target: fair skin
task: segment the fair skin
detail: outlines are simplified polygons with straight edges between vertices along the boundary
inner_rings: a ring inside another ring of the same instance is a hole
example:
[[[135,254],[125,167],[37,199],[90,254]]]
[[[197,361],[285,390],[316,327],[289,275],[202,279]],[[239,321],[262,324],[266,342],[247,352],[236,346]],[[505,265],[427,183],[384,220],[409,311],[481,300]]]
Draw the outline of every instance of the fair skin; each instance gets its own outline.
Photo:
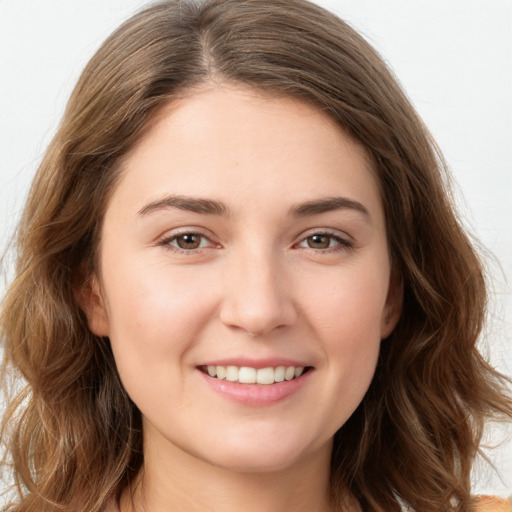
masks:
[[[109,201],[102,229],[99,273],[93,277],[91,294],[85,301],[91,329],[98,335],[109,337],[123,385],[143,415],[144,465],[132,502],[124,493],[121,510],[246,512],[329,511],[329,464],[333,435],[359,405],[374,374],[381,341],[391,333],[400,313],[400,287],[392,281],[383,210],[376,180],[362,148],[341,131],[325,113],[291,98],[273,98],[233,84],[209,85],[162,109],[149,131],[125,159],[121,177]],[[250,382],[269,375],[272,383]]]

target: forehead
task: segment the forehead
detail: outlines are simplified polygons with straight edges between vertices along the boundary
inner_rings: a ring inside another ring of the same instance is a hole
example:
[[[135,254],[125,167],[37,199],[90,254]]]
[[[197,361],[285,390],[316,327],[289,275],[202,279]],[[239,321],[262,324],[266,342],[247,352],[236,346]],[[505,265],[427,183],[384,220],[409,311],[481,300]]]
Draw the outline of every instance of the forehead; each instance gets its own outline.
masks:
[[[281,194],[283,202],[289,197],[296,202],[308,200],[312,196],[332,196],[343,192],[365,197],[368,202],[380,202],[377,182],[371,165],[363,147],[346,134],[332,118],[320,109],[293,98],[271,96],[249,88],[225,84],[206,87],[168,104],[157,113],[149,129],[124,160],[118,187],[125,201],[139,201],[163,193],[186,195],[191,194],[231,201],[238,196],[253,200]]]

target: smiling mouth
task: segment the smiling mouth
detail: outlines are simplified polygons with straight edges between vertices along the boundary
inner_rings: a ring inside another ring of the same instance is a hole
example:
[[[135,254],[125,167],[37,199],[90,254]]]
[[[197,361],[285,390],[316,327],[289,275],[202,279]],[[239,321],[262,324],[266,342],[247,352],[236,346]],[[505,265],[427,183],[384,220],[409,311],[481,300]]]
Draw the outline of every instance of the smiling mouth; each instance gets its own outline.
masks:
[[[257,384],[268,385],[296,379],[308,371],[313,367],[306,367],[284,366],[260,368],[229,366],[212,366],[211,365],[198,367],[201,371],[213,378],[230,382],[237,382],[243,384]]]

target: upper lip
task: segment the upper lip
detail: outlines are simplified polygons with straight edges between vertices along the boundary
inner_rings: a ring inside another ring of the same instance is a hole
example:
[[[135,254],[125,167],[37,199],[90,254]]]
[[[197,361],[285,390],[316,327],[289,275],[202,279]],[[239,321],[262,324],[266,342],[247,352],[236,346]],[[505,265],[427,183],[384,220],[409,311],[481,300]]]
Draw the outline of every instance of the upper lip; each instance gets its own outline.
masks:
[[[275,357],[277,358],[264,358],[260,359],[242,358],[227,358],[211,360],[206,362],[198,366],[225,366],[248,367],[257,369],[282,366],[289,367],[291,366],[296,367],[306,367],[311,365],[306,362],[288,358]]]

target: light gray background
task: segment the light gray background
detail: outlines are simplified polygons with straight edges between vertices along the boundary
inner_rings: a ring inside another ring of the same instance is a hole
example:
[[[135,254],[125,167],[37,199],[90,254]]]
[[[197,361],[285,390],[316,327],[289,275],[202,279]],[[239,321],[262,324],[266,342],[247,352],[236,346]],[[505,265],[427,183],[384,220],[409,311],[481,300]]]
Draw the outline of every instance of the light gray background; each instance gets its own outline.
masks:
[[[324,0],[317,2],[333,10],[360,31],[381,53],[393,69],[444,152],[458,183],[457,198],[464,223],[497,258],[488,264],[494,284],[492,317],[484,344],[490,351],[492,364],[512,376],[512,169],[512,0]],[[0,0],[0,252],[4,247],[21,211],[28,187],[45,148],[55,130],[71,90],[86,62],[108,34],[122,21],[146,4],[140,0]],[[489,454],[501,473],[501,478],[483,463],[477,464],[474,479],[475,491],[512,494],[512,432],[509,426],[508,441]],[[490,431],[488,441],[494,444],[506,436],[505,426]],[[0,298],[4,288],[0,283]]]

